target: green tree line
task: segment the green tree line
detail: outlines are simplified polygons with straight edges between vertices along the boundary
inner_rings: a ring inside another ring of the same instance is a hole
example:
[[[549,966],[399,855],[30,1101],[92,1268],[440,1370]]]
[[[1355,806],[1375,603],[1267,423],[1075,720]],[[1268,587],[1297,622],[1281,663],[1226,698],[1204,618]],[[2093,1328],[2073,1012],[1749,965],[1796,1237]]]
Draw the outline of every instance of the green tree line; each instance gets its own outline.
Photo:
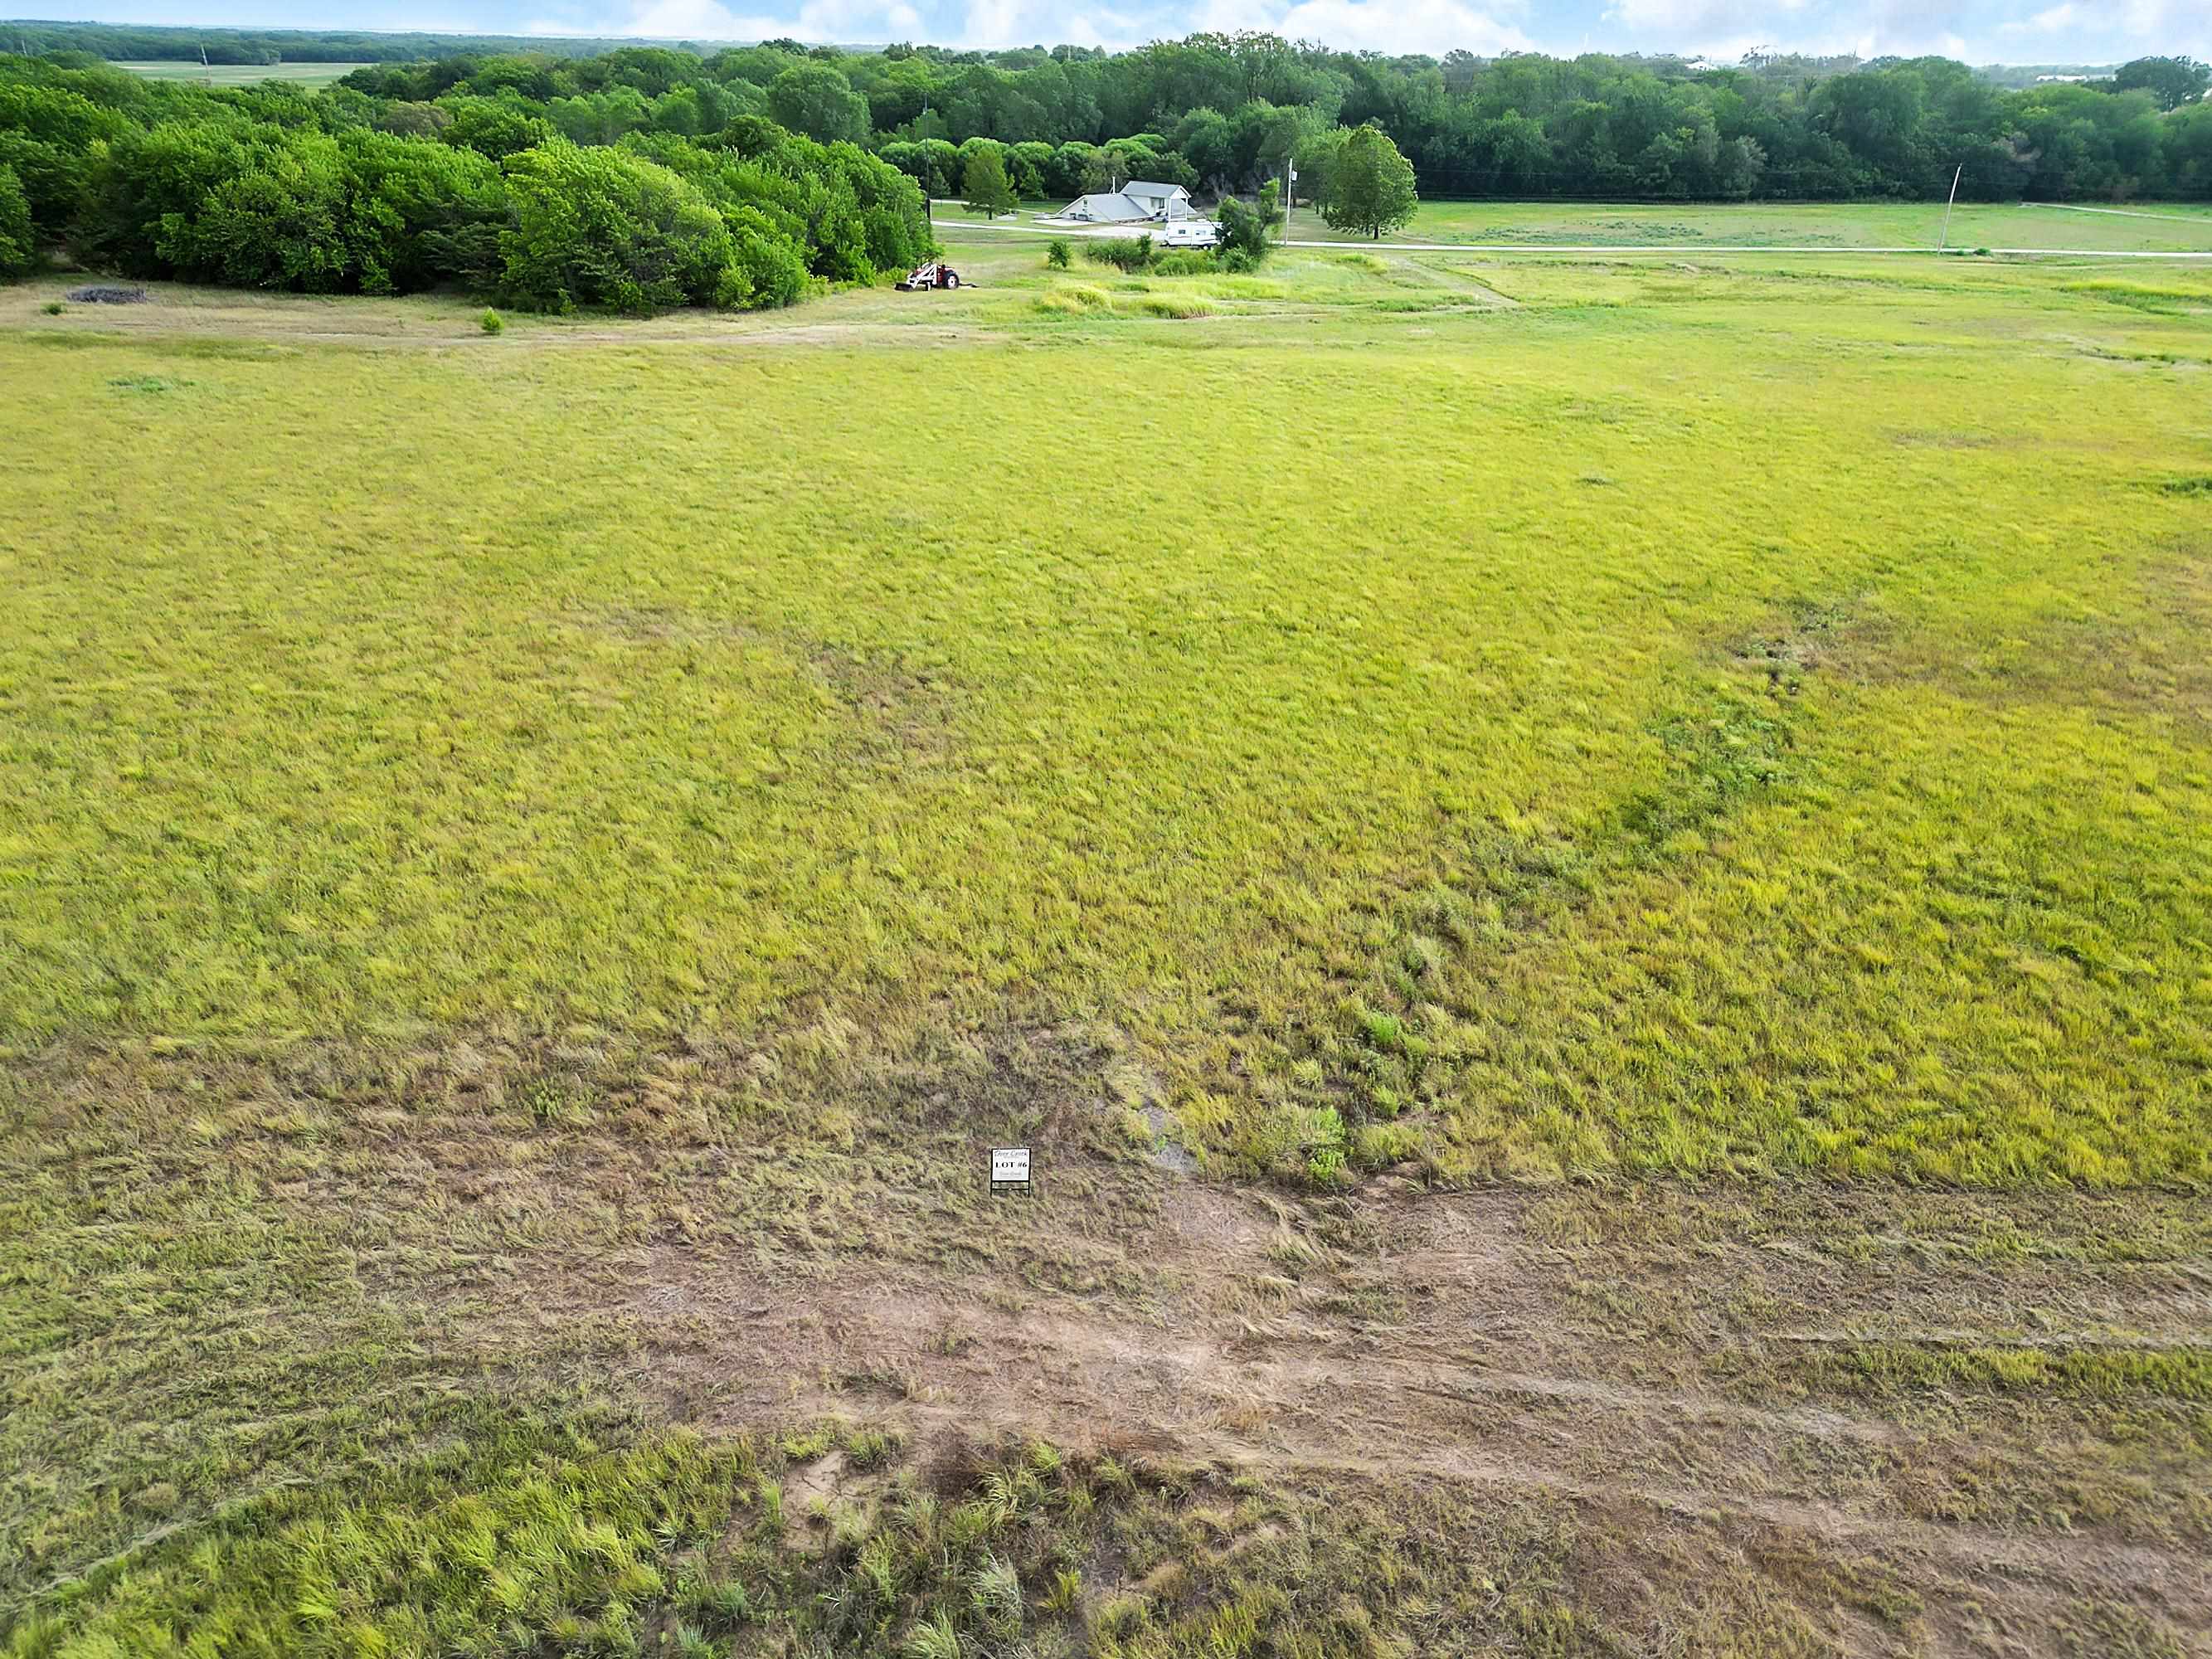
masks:
[[[140,79],[82,54],[0,58],[0,269],[23,269],[43,243],[120,271],[320,291],[396,292],[444,283],[540,307],[787,304],[814,281],[861,281],[919,259],[931,246],[925,195],[953,195],[981,178],[993,198],[1063,198],[1139,176],[1182,183],[1202,195],[1250,191],[1296,161],[1302,198],[1334,199],[1330,172],[1349,152],[1361,170],[1362,225],[1387,228],[1408,195],[1394,161],[1380,173],[1362,129],[1387,132],[1423,194],[1698,198],[1934,197],[1964,167],[1962,194],[1981,199],[2212,198],[2212,115],[2203,67],[2185,59],[2142,59],[2102,83],[2007,88],[1943,58],[1859,64],[1758,58],[1730,70],[1693,70],[1674,59],[1404,58],[1342,53],[1252,33],[1199,36],[1113,55],[1073,48],[982,54],[901,47],[860,54],[776,41],[711,52],[633,46],[581,57],[533,51],[373,64],[317,93],[276,83],[229,89]]]
[[[589,306],[643,313],[689,303],[744,309],[788,304],[821,282],[863,282],[915,263],[932,246],[926,205],[914,179],[852,143],[821,143],[777,125],[742,99],[711,105],[687,82],[646,100],[643,120],[599,118],[495,82],[460,76],[433,100],[403,100],[353,85],[308,94],[277,82],[235,90],[149,80],[92,61],[0,56],[0,271],[27,269],[41,244],[64,247],[82,264],[120,273],[308,292],[392,294],[452,284],[518,306],[556,311]]]
[[[1991,74],[1940,58],[1873,62],[1763,55],[1716,70],[1668,58],[1356,54],[1247,32],[1198,35],[1120,53],[1068,46],[984,53],[898,46],[866,53],[784,40],[720,51],[633,48],[575,55],[574,41],[505,53],[466,52],[380,67],[352,77],[365,94],[437,104],[456,89],[562,106],[563,131],[584,143],[683,116],[635,105],[689,90],[710,131],[732,104],[821,142],[851,141],[884,156],[935,194],[956,194],[978,142],[995,145],[1018,195],[1070,196],[1135,175],[1182,182],[1199,191],[1249,190],[1323,135],[1374,123],[1393,136],[1425,196],[1838,199],[1934,197],[1963,166],[1962,194],[1972,199],[2118,200],[2137,196],[2212,199],[2212,107],[2202,98],[2212,73],[2186,58],[2140,58],[2100,82],[2006,88]],[[312,44],[331,56],[393,57],[362,45],[387,36],[240,35],[296,58]],[[41,43],[161,33],[46,24]]]

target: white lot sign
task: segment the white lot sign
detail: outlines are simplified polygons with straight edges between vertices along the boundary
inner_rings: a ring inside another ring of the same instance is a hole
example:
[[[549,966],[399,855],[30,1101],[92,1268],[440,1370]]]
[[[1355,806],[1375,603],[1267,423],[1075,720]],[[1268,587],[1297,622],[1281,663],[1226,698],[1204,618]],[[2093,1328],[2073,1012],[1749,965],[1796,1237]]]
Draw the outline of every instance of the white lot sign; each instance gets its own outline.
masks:
[[[1030,1152],[1027,1147],[995,1148],[991,1151],[991,1180],[994,1184],[1003,1182],[1027,1182],[1030,1178]]]

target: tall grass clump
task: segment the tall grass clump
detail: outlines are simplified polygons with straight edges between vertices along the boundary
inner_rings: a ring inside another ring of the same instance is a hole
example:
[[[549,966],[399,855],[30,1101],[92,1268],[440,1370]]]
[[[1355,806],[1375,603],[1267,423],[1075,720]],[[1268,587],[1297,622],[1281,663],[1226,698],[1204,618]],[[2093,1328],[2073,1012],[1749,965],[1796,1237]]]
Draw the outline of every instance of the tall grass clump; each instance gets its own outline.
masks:
[[[1212,314],[1212,307],[1204,299],[1191,295],[1146,295],[1133,301],[1133,308],[1141,314],[1164,319],[1188,319]]]
[[[1036,300],[1036,308],[1046,314],[1071,316],[1111,314],[1112,299],[1104,290],[1089,284],[1064,284],[1054,286]]]

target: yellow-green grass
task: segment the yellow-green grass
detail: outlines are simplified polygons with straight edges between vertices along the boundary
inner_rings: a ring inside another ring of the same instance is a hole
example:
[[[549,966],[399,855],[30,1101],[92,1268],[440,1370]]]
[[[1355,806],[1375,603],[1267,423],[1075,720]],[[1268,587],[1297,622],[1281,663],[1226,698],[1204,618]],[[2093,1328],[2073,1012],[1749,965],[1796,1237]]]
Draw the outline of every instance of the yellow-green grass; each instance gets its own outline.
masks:
[[[1778,245],[1820,248],[1936,247],[1944,240],[1944,203],[1680,204],[1644,203],[1588,204],[1425,201],[1395,240],[1508,245],[1699,245],[1714,246]],[[1948,246],[1953,249],[1996,248],[2212,252],[2212,208],[2202,204],[2130,203],[2098,205],[2122,210],[2082,211],[2075,207],[1964,203],[1951,216]],[[1304,239],[1367,240],[1331,231],[1310,206],[1291,215],[1290,234]]]
[[[1893,1566],[1871,1556],[1833,1562],[1810,1547],[1762,1549],[1746,1568],[1717,1515],[1673,1518],[1655,1553],[1647,1516],[1583,1513],[1547,1494],[1308,1476],[1276,1480],[1108,1455],[1071,1456],[1034,1440],[924,1468],[883,1435],[829,1430],[711,1444],[681,1437],[612,1453],[572,1437],[512,1433],[496,1449],[378,1472],[351,1486],[282,1492],[125,1569],[99,1570],[53,1611],[32,1613],[13,1632],[10,1659],[185,1658],[204,1653],[673,1655],[695,1659],[764,1653],[875,1654],[946,1659],[976,1651],[1130,1658],[1443,1650],[1597,1656],[1627,1650],[1650,1627],[1694,1627],[1717,1652],[1826,1652],[1839,1619],[1903,1644],[1918,1636],[1928,1602]],[[2087,1594],[2055,1614],[2052,1638],[2104,1652],[2117,1634],[2169,1652],[2167,1632],[2126,1607]],[[801,1502],[802,1490],[841,1468],[853,1476]],[[1728,1549],[1729,1570],[1697,1571],[1703,1551]]]
[[[153,79],[191,82],[222,87],[252,86],[271,81],[296,84],[309,91],[330,85],[366,64],[349,62],[287,62],[271,64],[218,64],[204,66],[197,63],[167,61],[117,61],[113,66]]]
[[[530,324],[483,339],[458,305],[36,314],[37,287],[7,296],[0,639],[0,1017],[21,1045],[134,1033],[226,1040],[507,1027],[764,1036],[825,1007],[866,1029],[1079,1015],[1119,1026],[1166,1079],[1182,1133],[1219,1167],[1319,1178],[1411,1157],[1451,1177],[1614,1169],[1822,1171],[1975,1182],[2207,1179],[2212,763],[2207,753],[2207,307],[2115,303],[2097,271],[1790,265],[1716,270],[1307,254],[1252,278],[1102,281],[1113,315],[1046,314],[1042,247],[981,246],[973,293],[852,292],[779,319]],[[397,319],[384,349],[318,339],[355,317]]]

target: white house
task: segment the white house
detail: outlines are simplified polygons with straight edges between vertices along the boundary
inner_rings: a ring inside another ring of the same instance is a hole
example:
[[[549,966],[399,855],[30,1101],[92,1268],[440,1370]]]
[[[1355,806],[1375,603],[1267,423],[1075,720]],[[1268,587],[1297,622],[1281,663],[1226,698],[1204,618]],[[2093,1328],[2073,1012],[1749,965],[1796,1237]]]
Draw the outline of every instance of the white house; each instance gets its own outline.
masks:
[[[1115,191],[1084,194],[1051,218],[1079,223],[1120,224],[1177,221],[1192,216],[1190,192],[1182,185],[1146,181],[1132,181]]]

